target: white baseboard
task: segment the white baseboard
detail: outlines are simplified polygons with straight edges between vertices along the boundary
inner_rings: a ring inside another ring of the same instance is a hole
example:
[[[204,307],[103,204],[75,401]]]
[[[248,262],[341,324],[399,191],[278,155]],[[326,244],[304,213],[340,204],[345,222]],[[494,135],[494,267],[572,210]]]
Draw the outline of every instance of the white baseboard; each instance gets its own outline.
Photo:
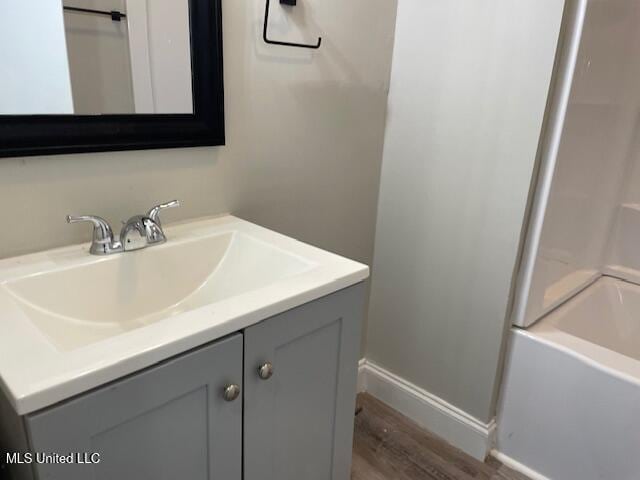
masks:
[[[526,476],[532,480],[550,480],[549,478],[522,464],[510,457],[496,450],[492,450],[490,455],[498,460],[504,465]]]
[[[359,365],[358,388],[359,392],[367,392],[409,418],[424,428],[435,434],[477,459],[484,461],[493,446],[495,430],[495,421],[486,424],[440,398],[388,371],[368,360],[362,359]]]

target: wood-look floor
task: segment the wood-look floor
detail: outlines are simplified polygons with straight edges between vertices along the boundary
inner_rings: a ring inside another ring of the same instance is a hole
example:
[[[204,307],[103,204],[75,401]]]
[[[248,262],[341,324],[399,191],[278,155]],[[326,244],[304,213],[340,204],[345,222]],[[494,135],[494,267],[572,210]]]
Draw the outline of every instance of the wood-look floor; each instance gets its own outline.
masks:
[[[484,463],[478,461],[421,428],[404,416],[367,394],[362,394],[357,397],[360,413],[356,416],[352,473],[351,480],[529,480],[528,478],[507,468],[494,458]]]

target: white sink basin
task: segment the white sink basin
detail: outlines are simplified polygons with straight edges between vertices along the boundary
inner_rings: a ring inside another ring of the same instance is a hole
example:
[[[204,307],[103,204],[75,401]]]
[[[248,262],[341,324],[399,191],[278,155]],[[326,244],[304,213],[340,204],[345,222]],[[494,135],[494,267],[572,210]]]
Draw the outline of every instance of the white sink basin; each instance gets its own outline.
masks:
[[[259,288],[311,269],[315,264],[239,232],[227,232],[180,242],[173,242],[131,254],[117,254],[92,263],[34,275],[6,282],[1,286],[14,297],[25,314],[59,350],[69,350],[162,320],[168,317]]]
[[[166,228],[167,244],[138,251],[104,257],[89,256],[86,244],[0,261],[0,383],[19,414],[32,412],[185,351],[247,327],[271,316],[364,280],[369,274],[366,266],[329,253],[228,215]]]

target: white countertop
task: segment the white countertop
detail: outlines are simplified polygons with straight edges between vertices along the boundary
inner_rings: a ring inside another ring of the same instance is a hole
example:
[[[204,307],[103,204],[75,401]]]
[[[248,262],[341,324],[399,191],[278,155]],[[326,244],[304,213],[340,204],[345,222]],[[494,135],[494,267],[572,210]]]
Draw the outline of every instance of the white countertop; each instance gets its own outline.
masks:
[[[190,310],[173,314],[147,325],[72,349],[62,349],[38,328],[5,287],[22,278],[108,261],[111,257],[89,256],[88,245],[73,246],[0,261],[0,385],[18,414],[24,415],[49,406],[184,352],[245,328],[267,318],[365,280],[370,274],[367,266],[311,246],[232,216],[217,217],[166,227],[167,244],[147,249],[142,252],[204,237],[220,235],[239,235],[261,242],[301,259],[309,267],[260,287],[247,290]],[[128,252],[120,255],[136,255],[140,252]]]

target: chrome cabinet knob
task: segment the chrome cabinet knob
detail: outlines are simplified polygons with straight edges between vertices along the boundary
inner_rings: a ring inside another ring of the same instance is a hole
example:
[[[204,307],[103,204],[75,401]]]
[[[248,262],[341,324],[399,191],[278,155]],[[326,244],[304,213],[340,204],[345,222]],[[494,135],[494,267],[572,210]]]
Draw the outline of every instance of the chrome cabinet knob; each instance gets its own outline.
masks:
[[[258,370],[258,374],[261,379],[266,380],[272,377],[273,373],[273,365],[269,362],[267,362],[259,366]]]
[[[229,385],[228,385],[224,388],[223,397],[226,401],[230,402],[236,400],[239,396],[241,391],[239,386],[235,384],[231,384]]]

